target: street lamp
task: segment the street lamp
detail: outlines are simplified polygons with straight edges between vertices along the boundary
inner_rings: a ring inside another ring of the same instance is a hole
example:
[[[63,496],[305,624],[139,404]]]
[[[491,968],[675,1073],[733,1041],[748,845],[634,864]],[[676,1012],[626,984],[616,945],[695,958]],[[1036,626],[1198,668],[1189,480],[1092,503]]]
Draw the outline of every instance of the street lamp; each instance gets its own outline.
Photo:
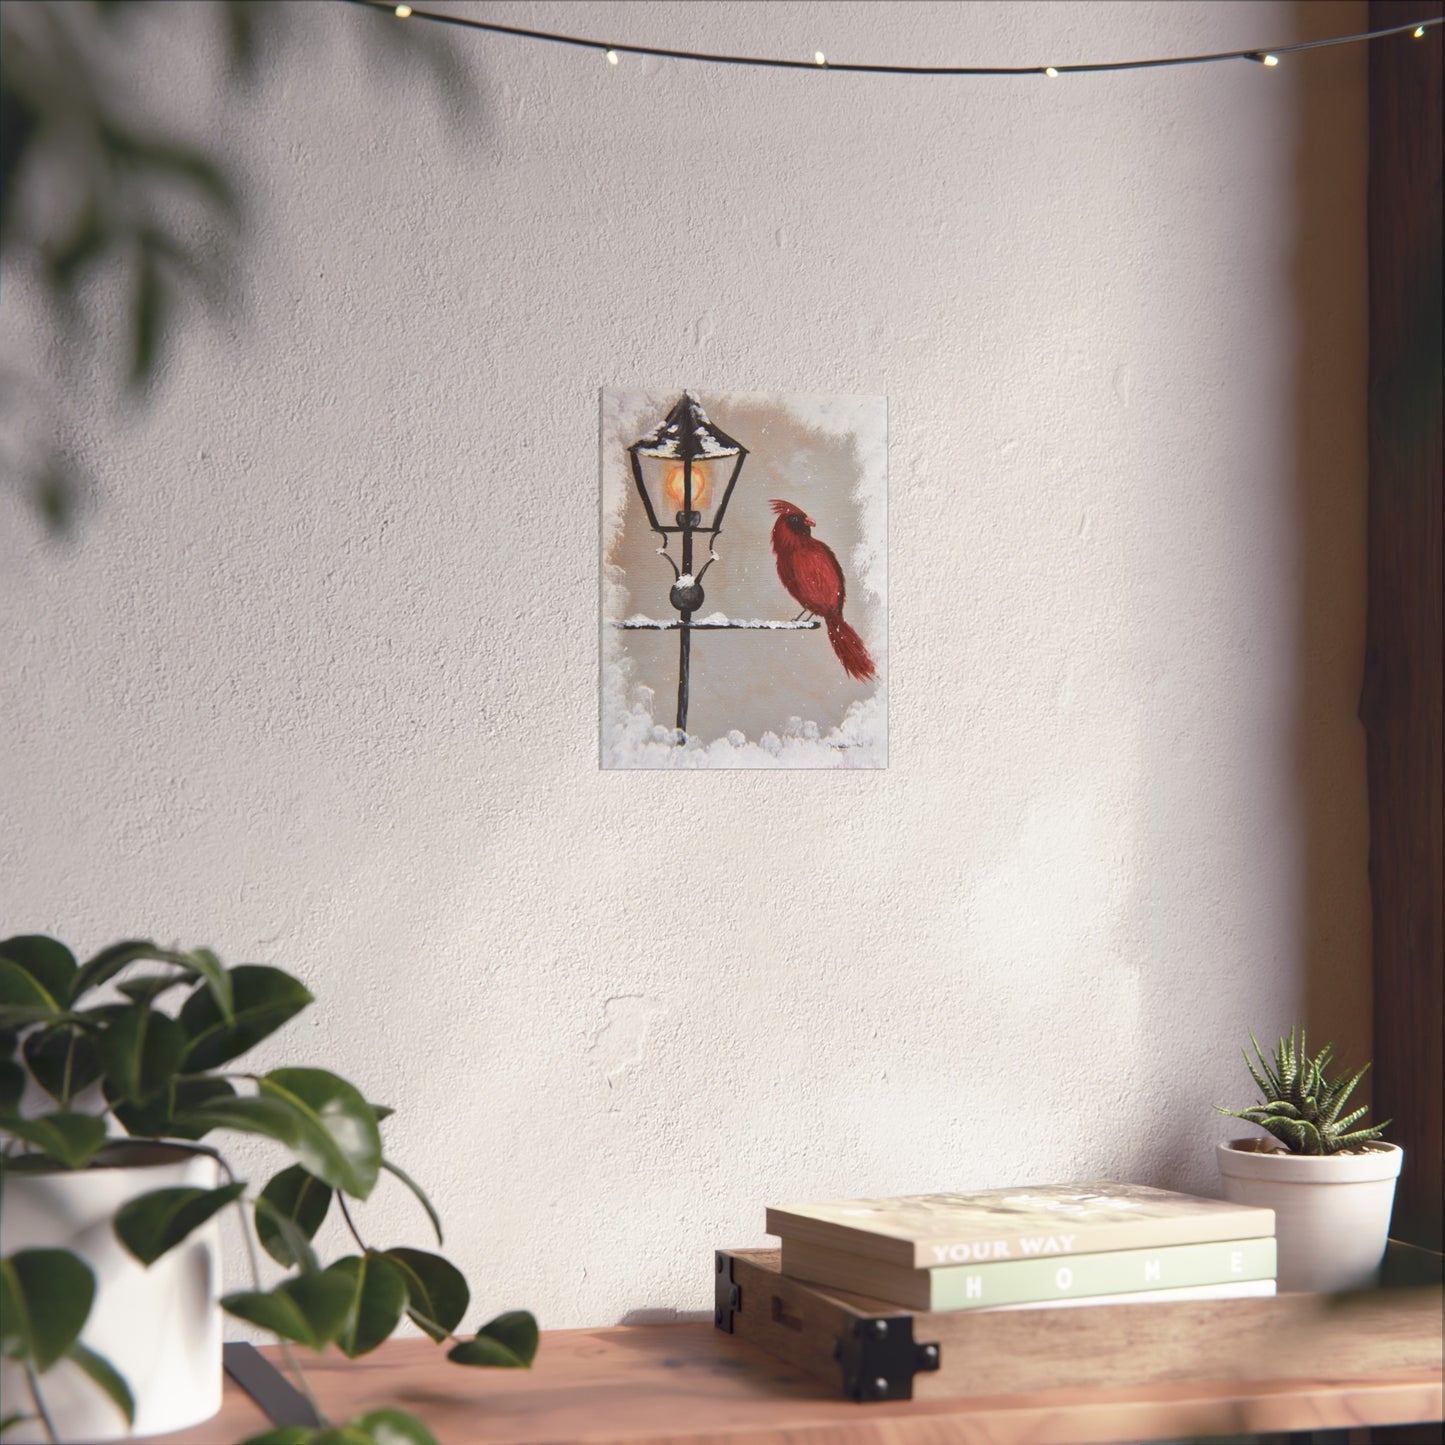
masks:
[[[695,398],[685,392],[658,426],[628,447],[633,477],[650,526],[663,540],[659,550],[675,572],[669,599],[679,613],[680,652],[676,725],[681,743],[687,722],[692,616],[703,604],[702,576],[717,558],[712,546],[721,530],[724,516],[748,450],[711,423]],[[699,572],[694,573],[694,537],[701,532],[709,537],[709,556]],[[681,562],[675,561],[666,548],[673,533],[681,535]]]

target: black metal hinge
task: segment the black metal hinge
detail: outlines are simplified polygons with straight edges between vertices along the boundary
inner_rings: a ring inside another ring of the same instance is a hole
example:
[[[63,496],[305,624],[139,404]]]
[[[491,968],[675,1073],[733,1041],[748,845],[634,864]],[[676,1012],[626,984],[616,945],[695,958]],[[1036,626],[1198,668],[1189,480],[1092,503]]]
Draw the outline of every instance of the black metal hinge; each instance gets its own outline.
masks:
[[[226,1342],[222,1348],[224,1369],[256,1403],[273,1425],[315,1427],[322,1424],[310,1403],[276,1368],[248,1342]]]
[[[741,1311],[741,1288],[732,1281],[732,1259],[722,1251],[716,1251],[715,1256],[715,1326],[727,1333],[733,1333],[733,1313]]]
[[[914,1374],[921,1371],[937,1371],[940,1366],[940,1350],[937,1343],[916,1343],[913,1338],[913,1316],[904,1314],[854,1320],[850,1332],[835,1339],[834,1355],[842,1367],[844,1395],[855,1402],[912,1399]]]

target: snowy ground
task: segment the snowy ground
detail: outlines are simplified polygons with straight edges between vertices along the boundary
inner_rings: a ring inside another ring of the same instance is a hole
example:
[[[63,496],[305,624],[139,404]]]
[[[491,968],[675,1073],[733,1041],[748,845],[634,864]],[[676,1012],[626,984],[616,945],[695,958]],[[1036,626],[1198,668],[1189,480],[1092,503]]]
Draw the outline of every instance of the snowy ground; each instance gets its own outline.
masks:
[[[879,694],[852,704],[838,727],[824,734],[816,722],[793,716],[781,734],[769,731],[753,742],[736,730],[710,742],[690,735],[682,746],[675,744],[673,727],[657,722],[652,689],[635,687],[629,705],[604,726],[602,764],[603,768],[744,769],[867,769],[887,767],[884,703]]]

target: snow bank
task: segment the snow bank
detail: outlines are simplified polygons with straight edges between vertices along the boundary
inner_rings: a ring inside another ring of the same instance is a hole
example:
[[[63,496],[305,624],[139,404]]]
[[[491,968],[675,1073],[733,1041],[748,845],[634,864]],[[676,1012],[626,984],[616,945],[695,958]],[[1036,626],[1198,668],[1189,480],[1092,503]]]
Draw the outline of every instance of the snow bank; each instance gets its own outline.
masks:
[[[781,735],[770,731],[754,742],[735,729],[709,742],[690,734],[682,747],[674,742],[674,729],[656,720],[652,688],[636,687],[627,708],[604,725],[602,764],[603,768],[704,769],[712,768],[747,769],[870,769],[887,767],[884,701],[878,694],[853,703],[836,728],[824,734],[816,722],[792,716]]]

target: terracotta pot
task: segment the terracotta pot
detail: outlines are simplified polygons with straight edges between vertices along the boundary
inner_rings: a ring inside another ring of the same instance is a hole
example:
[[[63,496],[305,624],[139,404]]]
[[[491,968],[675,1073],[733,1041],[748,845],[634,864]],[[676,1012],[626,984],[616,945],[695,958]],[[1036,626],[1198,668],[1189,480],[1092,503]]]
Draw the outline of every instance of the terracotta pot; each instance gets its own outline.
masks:
[[[127,1200],[155,1189],[188,1186],[217,1188],[219,1168],[213,1157],[181,1145],[120,1141],[105,1148],[86,1169],[6,1167],[0,1220],[0,1254],[27,1248],[67,1248],[85,1260],[96,1274],[96,1296],[80,1341],[107,1358],[128,1384],[136,1405],[133,1434],[149,1436],[205,1422],[220,1409],[222,1391],[219,1224],[215,1217],[147,1269],[122,1247],[110,1223]],[[123,1416],[102,1390],[71,1363],[62,1359],[40,1378],[41,1394],[62,1441],[109,1441],[129,1435]],[[6,1360],[0,1368],[0,1395],[9,1410],[31,1409],[22,1366]],[[35,1420],[6,1432],[6,1444],[45,1440],[42,1425]]]
[[[1218,1144],[1217,1155],[1226,1199],[1275,1211],[1279,1290],[1332,1292],[1368,1286],[1384,1254],[1403,1151],[1397,1145],[1375,1140],[1357,1153],[1311,1156],[1278,1152],[1272,1139],[1248,1138]]]

